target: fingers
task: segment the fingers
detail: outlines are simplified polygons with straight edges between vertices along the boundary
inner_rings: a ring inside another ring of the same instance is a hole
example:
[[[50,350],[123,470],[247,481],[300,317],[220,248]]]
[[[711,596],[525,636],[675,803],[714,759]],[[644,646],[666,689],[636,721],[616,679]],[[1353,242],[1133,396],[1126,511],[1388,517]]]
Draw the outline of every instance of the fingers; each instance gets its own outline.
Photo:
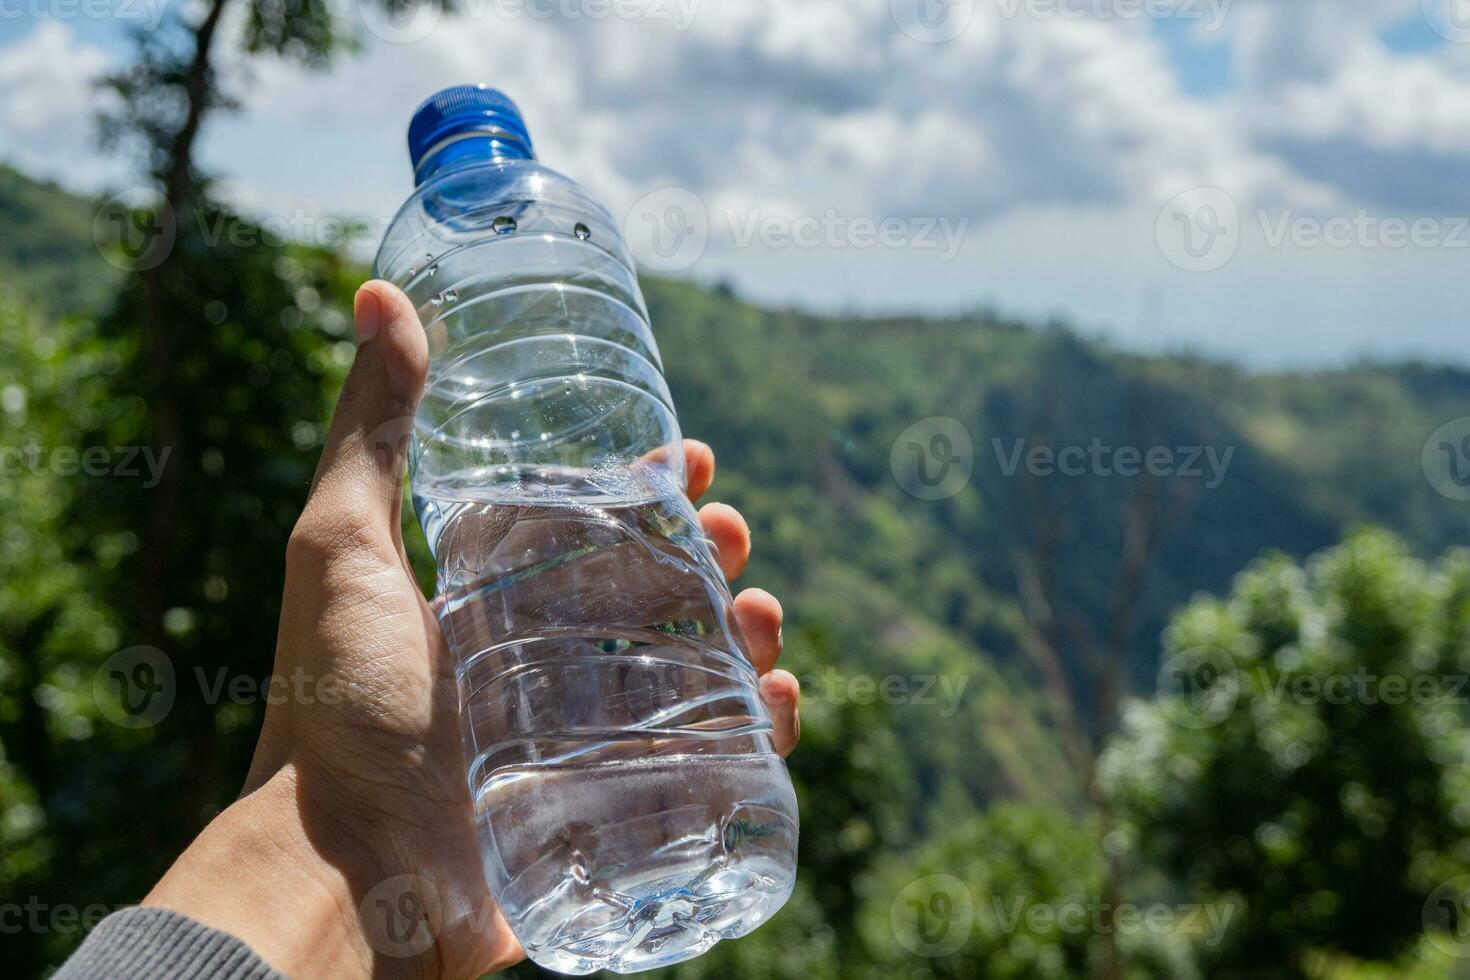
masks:
[[[749,529],[743,517],[731,506],[721,503],[711,503],[700,509],[698,514],[701,525],[715,549],[718,562],[727,580],[736,578],[743,572],[749,559],[751,544]]]
[[[744,590],[735,598],[732,610],[758,675],[763,675],[772,670],[781,654],[783,609],[775,597],[761,589],[754,588]]]
[[[682,442],[685,471],[685,493],[692,502],[696,502],[707,491],[713,480],[715,468],[713,449],[701,441],[686,438]],[[644,454],[642,460],[647,463],[667,465],[670,445],[664,444]]]
[[[715,472],[715,457],[711,447],[700,441],[686,438],[683,443],[685,459],[686,477],[686,494],[692,502],[697,502],[709,488],[712,483]]]
[[[760,678],[760,693],[771,714],[773,722],[773,741],[776,752],[785,758],[796,747],[800,737],[800,724],[798,707],[799,695],[799,685],[797,679],[787,671],[776,669]]]
[[[799,683],[791,673],[774,668],[782,652],[783,609],[775,597],[760,589],[746,589],[734,599],[732,611],[760,680],[760,694],[772,716],[774,748],[783,758],[792,752],[800,739],[799,700]],[[742,573],[749,559],[751,543],[748,525],[738,511],[726,504],[712,503],[698,510],[700,522],[715,547],[722,570],[729,580]],[[696,501],[708,488],[714,476],[714,456],[709,447],[694,440],[685,440],[685,448],[689,498]]]
[[[355,297],[355,322],[358,344],[356,356],[340,395],[313,482],[312,492],[302,519],[337,524],[344,521],[395,543],[398,539],[403,474],[414,413],[423,389],[428,365],[427,341],[414,308],[401,291],[387,282],[375,281],[364,284]]]
[[[774,668],[782,650],[782,631],[783,611],[775,597],[761,589],[746,589],[735,598],[732,610],[760,680],[760,693],[772,716],[774,745],[778,753],[785,757],[795,748],[800,736],[798,707],[799,685],[795,677],[788,672]]]

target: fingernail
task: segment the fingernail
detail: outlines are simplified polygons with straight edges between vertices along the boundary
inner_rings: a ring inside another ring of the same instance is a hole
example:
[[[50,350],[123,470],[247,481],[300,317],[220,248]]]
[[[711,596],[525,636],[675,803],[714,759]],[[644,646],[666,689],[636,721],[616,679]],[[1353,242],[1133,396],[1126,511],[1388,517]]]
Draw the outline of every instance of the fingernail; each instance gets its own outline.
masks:
[[[381,304],[375,292],[360,288],[354,299],[354,317],[357,346],[361,346],[375,337],[379,332],[381,324]]]

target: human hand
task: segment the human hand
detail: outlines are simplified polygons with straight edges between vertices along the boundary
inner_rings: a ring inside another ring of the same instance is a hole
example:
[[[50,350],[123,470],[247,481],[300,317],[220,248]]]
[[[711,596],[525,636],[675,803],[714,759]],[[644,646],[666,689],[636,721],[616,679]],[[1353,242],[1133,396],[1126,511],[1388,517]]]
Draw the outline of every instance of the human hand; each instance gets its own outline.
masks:
[[[332,696],[270,704],[242,798],[211,823],[146,898],[240,937],[275,968],[294,976],[353,975],[476,977],[520,960],[522,952],[486,891],[462,753],[453,658],[408,565],[400,530],[404,459],[401,452],[382,452],[383,436],[411,418],[423,389],[428,357],[424,333],[409,299],[389,283],[371,282],[355,299],[359,351],[342,391],[306,506],[291,537],[275,668],[277,677],[333,678]],[[751,588],[736,597],[733,608],[775,725],[774,742],[782,756],[794,749],[799,733],[796,679],[773,666],[781,653],[781,606],[770,594]],[[750,555],[750,534],[741,515],[728,505],[711,503],[698,513],[728,579],[740,575]],[[714,453],[703,443],[685,440],[687,492],[696,501],[707,491],[714,473]]]

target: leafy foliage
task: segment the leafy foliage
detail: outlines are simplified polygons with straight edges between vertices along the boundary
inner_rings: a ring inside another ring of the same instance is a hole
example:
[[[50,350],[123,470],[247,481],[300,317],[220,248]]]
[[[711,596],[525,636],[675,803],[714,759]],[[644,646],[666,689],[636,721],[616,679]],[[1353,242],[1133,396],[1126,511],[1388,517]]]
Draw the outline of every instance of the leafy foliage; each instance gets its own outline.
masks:
[[[0,267],[5,273],[0,292],[14,307],[26,302],[37,312],[53,316],[69,313],[93,312],[102,308],[114,293],[120,277],[116,271],[100,263],[82,261],[92,250],[95,203],[71,194],[54,185],[33,180],[0,163],[0,222],[12,232],[0,238]]]
[[[1197,686],[1156,704],[1138,703],[1128,712],[1125,729],[1104,760],[1103,782],[1131,817],[1133,840],[1207,896],[1240,902],[1243,908],[1213,973],[1222,976],[1300,976],[1313,948],[1335,949],[1363,959],[1393,960],[1420,939],[1424,904],[1436,886],[1465,868],[1470,807],[1470,739],[1463,688],[1470,671],[1470,555],[1454,551],[1434,565],[1422,564],[1387,532],[1363,532],[1301,566],[1282,555],[1261,560],[1240,576],[1227,600],[1198,600],[1175,618],[1165,640],[1170,663],[1198,676]]]
[[[1012,443],[1235,447],[1228,474],[1182,509],[1146,575],[1125,644],[1133,685],[1152,685],[1158,659],[1154,636],[1191,593],[1226,590],[1234,572],[1270,544],[1299,557],[1338,540],[1349,521],[1373,518],[1397,529],[1418,552],[1470,530],[1470,518],[1423,484],[1417,448],[1470,388],[1470,377],[1415,368],[1368,368],[1322,376],[1257,376],[1186,359],[1133,359],[1060,331],[1035,331],[982,314],[945,319],[825,317],[759,307],[685,283],[646,280],[649,303],[685,431],[714,445],[721,464],[715,492],[747,514],[757,546],[746,582],[773,590],[788,609],[786,664],[804,679],[804,745],[791,762],[803,816],[800,882],[789,907],[755,935],[667,972],[675,976],[1084,975],[1100,970],[1099,931],[1034,930],[997,920],[996,906],[1093,902],[1108,891],[1101,827],[1082,815],[1084,790],[1058,744],[1058,715],[1029,653],[1038,639],[1016,570],[1038,547],[1036,507],[1055,520],[1054,569],[1071,630],[1106,623],[1132,482],[1118,475],[1028,480],[1001,465]],[[169,460],[179,487],[164,548],[142,548],[159,490],[142,480],[40,469],[0,480],[0,887],[54,905],[134,902],[198,828],[236,793],[264,705],[211,693],[218,678],[263,680],[271,662],[285,536],[302,503],[330,404],[350,355],[347,310],[365,271],[336,254],[247,234],[204,237],[204,230],[243,221],[197,190],[155,294],[132,277],[111,305],[77,295],[79,315],[60,319],[34,297],[61,282],[117,281],[77,230],[92,206],[23,185],[13,240],[72,242],[43,264],[28,254],[1,260],[57,273],[9,276],[26,300],[0,305],[0,444],[75,448],[153,445],[160,401],[177,406]],[[139,592],[156,587],[178,691],[174,707],[155,728],[127,729],[112,722],[94,681],[110,656],[146,641]],[[889,452],[905,427],[933,415],[957,418],[974,438],[973,476],[957,496],[931,502],[910,497],[894,478]],[[953,954],[916,958],[896,939],[892,906],[904,886],[937,872],[965,881],[978,914],[972,936]],[[1367,783],[1354,818],[1412,830],[1411,844],[1363,835],[1357,846],[1384,867],[1409,854],[1419,895],[1421,855],[1455,856],[1446,835],[1461,828],[1381,810],[1379,784]],[[1345,911],[1298,910],[1318,879],[1284,873],[1272,894],[1321,945],[1387,956],[1403,944],[1369,945]],[[1393,726],[1375,730],[1374,777],[1427,786],[1426,739]],[[1198,944],[1176,937],[1120,944],[1126,967],[1137,976],[1188,976]],[[12,968],[31,975],[62,959],[81,933],[50,930],[19,935]],[[1314,784],[1251,786],[1260,808],[1301,796],[1320,810],[1336,799],[1335,769]],[[1407,572],[1379,618],[1414,636],[1427,612]],[[1295,607],[1260,599],[1249,635],[1286,645]],[[155,301],[174,347],[162,373],[139,323]],[[888,677],[907,681],[906,696],[885,700],[872,692]],[[1140,875],[1125,886],[1172,896],[1172,883]],[[408,513],[410,552],[426,574],[424,543]],[[1296,920],[1250,941],[1275,950]],[[1383,631],[1343,634],[1355,643],[1387,641]],[[1352,407],[1363,391],[1375,392],[1370,410]],[[1411,761],[1388,767],[1390,749]]]
[[[35,446],[34,458],[6,456],[19,475],[0,481],[6,542],[0,584],[4,653],[0,666],[0,732],[10,790],[0,799],[5,892],[78,907],[135,901],[204,822],[234,797],[259,725],[260,697],[236,699],[221,691],[219,678],[264,680],[272,662],[284,542],[302,503],[334,389],[352,350],[345,314],[320,302],[321,291],[340,288],[341,263],[328,253],[260,246],[221,253],[181,239],[174,260],[190,270],[168,281],[188,290],[168,297],[171,310],[192,312],[167,380],[183,406],[178,434],[151,468],[148,400],[156,394],[139,362],[150,355],[128,326],[142,297],[135,286],[101,319],[42,325],[14,306],[5,307],[0,389],[5,392],[5,450]],[[142,643],[136,613],[142,586],[165,589],[175,702],[156,727],[126,727],[109,720],[107,658]],[[184,491],[159,580],[143,582],[140,533],[163,466],[177,468]],[[23,972],[55,961],[78,936],[45,931],[19,960]],[[139,799],[149,802],[141,825]]]

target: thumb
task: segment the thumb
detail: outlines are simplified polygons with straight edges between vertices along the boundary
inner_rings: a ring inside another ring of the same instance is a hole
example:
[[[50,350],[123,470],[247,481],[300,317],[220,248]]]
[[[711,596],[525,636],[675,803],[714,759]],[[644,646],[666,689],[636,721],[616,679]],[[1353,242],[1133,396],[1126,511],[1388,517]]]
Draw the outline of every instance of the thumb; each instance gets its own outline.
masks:
[[[415,309],[403,292],[391,284],[377,279],[359,288],[354,303],[357,352],[338,399],[305,511],[337,520],[351,516],[355,525],[385,532],[394,542],[398,539],[403,477],[416,408],[423,391],[428,365],[427,341]]]

